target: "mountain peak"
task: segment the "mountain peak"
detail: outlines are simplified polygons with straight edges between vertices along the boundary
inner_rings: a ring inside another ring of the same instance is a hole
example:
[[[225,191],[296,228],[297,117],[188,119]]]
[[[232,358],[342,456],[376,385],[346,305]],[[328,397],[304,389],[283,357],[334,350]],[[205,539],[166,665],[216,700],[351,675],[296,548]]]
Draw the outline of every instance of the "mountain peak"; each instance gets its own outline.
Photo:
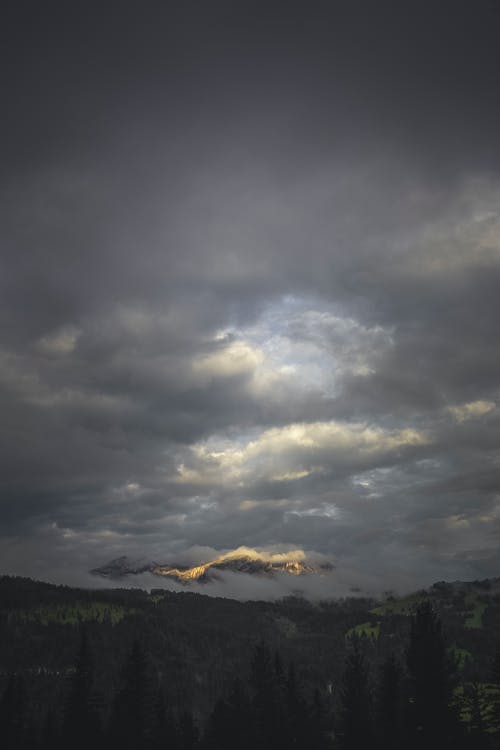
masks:
[[[282,572],[296,576],[327,573],[334,569],[330,562],[315,563],[306,561],[306,553],[300,549],[285,553],[270,553],[260,552],[252,548],[242,546],[224,553],[211,560],[192,566],[176,564],[148,562],[143,558],[138,561],[132,561],[125,556],[117,558],[100,567],[93,569],[92,574],[108,578],[122,578],[126,576],[147,572],[156,576],[167,577],[185,585],[195,582],[206,583],[219,578],[221,570],[271,578]]]

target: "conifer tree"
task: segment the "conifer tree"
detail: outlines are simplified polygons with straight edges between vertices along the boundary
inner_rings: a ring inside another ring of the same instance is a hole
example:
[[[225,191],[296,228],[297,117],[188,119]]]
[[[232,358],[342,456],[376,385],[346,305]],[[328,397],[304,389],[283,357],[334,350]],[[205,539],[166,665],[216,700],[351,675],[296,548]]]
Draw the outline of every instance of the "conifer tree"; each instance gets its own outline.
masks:
[[[373,740],[371,706],[371,696],[369,686],[369,671],[361,649],[359,638],[351,638],[350,647],[346,659],[340,694],[341,708],[341,747],[345,750],[361,750],[369,747]]]
[[[248,750],[252,747],[251,742],[251,736],[249,731],[250,723],[250,709],[248,697],[244,690],[243,685],[240,679],[236,679],[233,683],[233,685],[227,700],[229,711],[229,735],[234,738],[233,748],[235,745],[241,750]]]
[[[199,739],[198,730],[194,722],[192,714],[188,711],[184,711],[181,715],[179,722],[179,741],[178,746],[179,750],[196,750],[199,743]]]
[[[204,741],[204,746],[207,750],[211,749],[222,750],[232,750],[235,746],[241,750],[250,750],[253,746],[252,742],[248,700],[240,680],[236,679],[227,698],[218,700],[208,721]]]
[[[491,709],[490,714],[493,733],[497,740],[498,750],[500,750],[500,643],[497,644],[491,667],[491,682],[494,687],[490,697],[491,703]]]
[[[90,746],[94,747],[99,740],[99,719],[93,701],[93,685],[94,677],[93,664],[86,632],[82,630],[79,650],[71,678],[65,709],[63,723],[63,742],[66,746],[70,746],[76,750],[86,750]]]
[[[157,692],[152,713],[150,737],[153,750],[175,750],[177,745],[176,728],[172,715],[166,704],[165,698],[163,690],[160,686]]]
[[[24,739],[26,704],[26,693],[23,681],[19,676],[12,675],[9,679],[0,703],[0,727],[2,743],[2,750],[17,750],[22,746]]]
[[[375,710],[375,725],[377,745],[380,750],[398,750],[403,744],[403,697],[402,693],[403,677],[401,666],[392,653],[386,658],[381,667],[376,691]]]
[[[412,744],[416,747],[431,750],[435,748],[440,750],[452,741],[456,728],[450,708],[452,688],[451,679],[452,665],[448,657],[440,620],[429,601],[424,601],[417,608],[411,622],[410,642],[407,651],[407,665],[412,681],[412,689],[413,693],[411,719]]]
[[[37,746],[38,744],[37,731],[33,716],[29,716],[27,720],[26,724],[23,729],[20,742],[16,749],[17,750],[38,750]]]
[[[40,740],[40,750],[56,750],[59,746],[59,741],[60,739],[58,730],[54,715],[53,709],[50,706],[46,714],[41,733]]]
[[[492,683],[496,685],[500,688],[500,643],[497,644],[492,664],[491,669],[491,679]]]
[[[139,642],[134,641],[131,651],[126,661],[123,671],[121,687],[115,697],[110,730],[110,735],[115,747],[119,747],[122,750],[136,750],[145,744],[149,714],[149,693],[147,681],[147,661],[146,656]]]
[[[231,725],[230,708],[224,699],[220,698],[216,703],[207,723],[204,740],[204,750],[230,750],[234,745],[236,739],[232,736]]]
[[[485,724],[481,704],[481,699],[480,686],[476,681],[469,685],[470,699],[470,717],[469,728],[470,746],[476,750],[484,750],[488,747],[487,738],[485,731]]]
[[[274,668],[276,684],[277,691],[285,692],[286,678],[285,671],[280,653],[277,650],[274,657]]]
[[[279,743],[280,735],[279,706],[276,674],[269,650],[262,641],[255,647],[251,665],[252,709],[252,715],[254,743],[263,750],[274,750]]]
[[[321,750],[325,743],[324,739],[325,733],[325,711],[322,699],[318,688],[315,688],[313,696],[310,718],[310,728],[309,747],[313,750]]]
[[[287,736],[286,747],[301,748],[308,744],[310,739],[310,728],[308,712],[306,703],[302,695],[297,681],[295,669],[293,661],[289,666],[286,684],[286,692],[285,713],[288,738]]]

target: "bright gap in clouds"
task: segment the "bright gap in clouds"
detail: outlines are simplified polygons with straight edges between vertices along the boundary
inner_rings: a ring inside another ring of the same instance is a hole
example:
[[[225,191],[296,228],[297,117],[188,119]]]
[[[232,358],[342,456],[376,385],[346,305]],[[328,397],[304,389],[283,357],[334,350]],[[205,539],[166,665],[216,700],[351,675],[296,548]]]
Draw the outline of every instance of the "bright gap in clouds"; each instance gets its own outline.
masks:
[[[284,385],[301,391],[316,390],[328,397],[338,396],[340,379],[348,374],[367,375],[373,373],[374,360],[392,346],[391,330],[378,326],[368,327],[343,313],[339,306],[329,305],[323,300],[292,295],[286,295],[266,306],[256,321],[248,326],[231,326],[217,331],[209,343],[214,347],[212,352],[195,360],[194,368],[197,373],[209,377],[221,377],[246,373],[252,376],[250,386],[257,396],[274,392],[276,398]]]
[[[326,517],[331,520],[342,515],[333,501],[321,501],[301,507],[297,494],[318,477],[328,480],[355,471],[372,469],[379,462],[390,463],[393,457],[428,444],[431,440],[425,432],[410,425],[393,423],[382,426],[363,421],[335,418],[335,401],[341,394],[344,380],[351,377],[369,377],[376,372],[377,360],[387,354],[393,346],[392,331],[379,325],[366,326],[343,312],[341,307],[317,298],[294,295],[287,295],[266,306],[256,320],[246,326],[233,326],[217,331],[206,343],[206,351],[192,361],[192,371],[202,385],[237,378],[242,380],[246,397],[252,399],[263,417],[262,423],[249,426],[232,424],[224,430],[213,432],[181,453],[176,468],[175,482],[192,488],[203,487],[213,492],[235,492],[235,504],[241,509],[273,508],[280,511],[284,523],[291,512],[296,518]],[[257,485],[282,486],[271,497],[261,496],[257,499],[239,493],[263,492]],[[278,425],[269,416],[278,404],[281,410]],[[291,404],[288,421],[282,404]],[[301,411],[301,403],[307,406]]]

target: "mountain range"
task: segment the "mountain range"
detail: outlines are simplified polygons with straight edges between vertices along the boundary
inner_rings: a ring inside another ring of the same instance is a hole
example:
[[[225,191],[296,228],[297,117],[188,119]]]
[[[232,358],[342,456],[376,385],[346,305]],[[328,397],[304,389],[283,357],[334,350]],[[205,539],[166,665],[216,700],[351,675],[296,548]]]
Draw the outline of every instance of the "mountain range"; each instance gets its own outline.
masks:
[[[94,575],[116,580],[132,575],[150,573],[156,576],[169,577],[180,583],[187,585],[194,582],[205,583],[218,579],[221,571],[249,574],[254,576],[271,578],[283,572],[296,576],[312,574],[324,574],[333,571],[333,565],[328,562],[315,563],[306,560],[303,551],[298,549],[295,553],[277,554],[267,554],[245,547],[240,547],[229,552],[222,554],[211,560],[192,566],[177,564],[159,563],[142,558],[138,560],[132,560],[125,556],[118,557],[101,566],[89,571]]]

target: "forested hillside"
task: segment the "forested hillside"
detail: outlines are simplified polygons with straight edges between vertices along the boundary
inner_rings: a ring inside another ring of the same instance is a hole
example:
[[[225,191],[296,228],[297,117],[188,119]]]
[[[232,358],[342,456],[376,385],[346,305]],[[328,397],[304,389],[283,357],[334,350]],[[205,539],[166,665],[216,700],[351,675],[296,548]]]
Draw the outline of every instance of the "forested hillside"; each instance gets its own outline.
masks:
[[[44,748],[81,746],[175,748],[272,747],[362,748],[374,742],[379,748],[434,747],[500,747],[500,653],[498,645],[500,618],[500,581],[436,584],[430,590],[380,601],[357,597],[315,603],[295,596],[276,602],[244,602],[189,593],[119,589],[105,591],[74,589],[17,578],[0,578],[0,718],[4,748]]]

